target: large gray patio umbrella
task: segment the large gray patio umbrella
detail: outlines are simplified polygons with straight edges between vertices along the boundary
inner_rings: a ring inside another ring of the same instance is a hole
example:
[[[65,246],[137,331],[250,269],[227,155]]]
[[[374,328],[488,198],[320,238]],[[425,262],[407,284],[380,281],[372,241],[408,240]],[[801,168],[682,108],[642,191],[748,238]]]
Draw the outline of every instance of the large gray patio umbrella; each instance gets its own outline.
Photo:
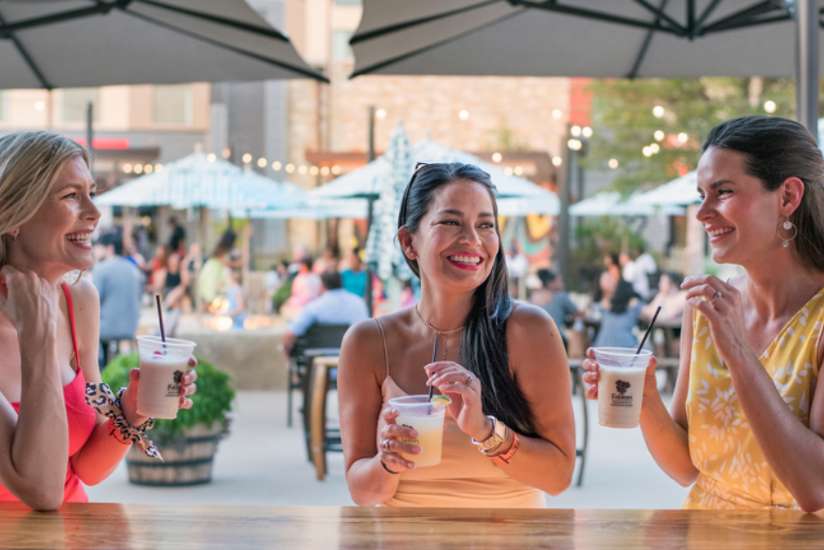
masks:
[[[0,88],[55,88],[147,83],[168,84],[198,81],[243,81],[309,77],[324,81],[325,77],[305,63],[284,34],[273,28],[243,0],[0,0]]]
[[[362,21],[351,41],[356,60],[352,77],[365,74],[385,74],[640,77],[737,76],[795,76],[799,90],[799,120],[811,129],[815,129],[819,57],[818,52],[819,0],[551,0],[365,0]]]

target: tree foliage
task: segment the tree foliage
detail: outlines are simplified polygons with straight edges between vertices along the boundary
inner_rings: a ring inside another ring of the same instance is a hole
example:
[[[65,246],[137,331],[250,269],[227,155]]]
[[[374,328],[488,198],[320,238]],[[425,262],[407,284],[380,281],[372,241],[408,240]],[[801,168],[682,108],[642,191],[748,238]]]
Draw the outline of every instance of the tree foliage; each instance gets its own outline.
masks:
[[[619,164],[613,184],[616,190],[627,193],[660,184],[694,168],[703,139],[714,125],[729,118],[750,114],[766,114],[764,105],[767,100],[775,102],[774,115],[792,117],[794,112],[794,85],[786,79],[705,77],[685,79],[595,80],[592,85],[593,97],[593,127],[596,131],[590,143],[586,166],[599,169],[606,166],[609,159],[617,159]],[[643,147],[658,143],[659,151],[646,158],[642,153]],[[657,117],[652,111],[657,104],[663,107],[663,116]],[[665,134],[664,140],[656,140],[655,133],[658,129]],[[686,140],[678,140],[681,133],[686,133]]]

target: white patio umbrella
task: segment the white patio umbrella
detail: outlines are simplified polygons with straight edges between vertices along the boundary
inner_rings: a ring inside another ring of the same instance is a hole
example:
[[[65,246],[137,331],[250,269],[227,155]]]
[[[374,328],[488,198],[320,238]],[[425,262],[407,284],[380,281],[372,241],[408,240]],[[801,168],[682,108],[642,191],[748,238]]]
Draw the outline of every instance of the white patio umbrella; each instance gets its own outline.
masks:
[[[0,88],[47,88],[147,83],[166,84],[199,81],[231,81],[303,78],[326,79],[302,60],[286,36],[272,27],[243,0],[60,0],[54,1],[0,0],[0,37],[8,39],[0,41]]]
[[[153,206],[164,205],[181,209],[199,207],[224,210],[236,213],[258,210],[268,210],[295,208],[308,200],[308,195],[297,186],[273,181],[250,170],[243,170],[225,161],[209,157],[202,153],[194,153],[184,158],[165,165],[161,171],[135,179],[97,198],[96,203],[101,206]]]
[[[697,180],[695,171],[691,171],[686,174],[659,186],[649,191],[638,193],[635,198],[635,202],[642,205],[665,207],[674,206],[687,206],[700,202],[700,197],[697,190]]]
[[[422,140],[412,147],[412,162],[461,162],[475,164],[489,173],[497,189],[500,213],[504,215],[549,214],[554,215],[559,212],[559,200],[555,194],[536,185],[527,179],[508,174],[501,168],[472,155],[443,145],[430,140]],[[343,198],[361,197],[380,194],[381,182],[390,177],[392,168],[385,154],[365,166],[340,177],[310,193],[319,198]],[[411,168],[406,181],[411,177]]]
[[[818,0],[771,1],[737,0],[674,0],[655,2],[640,0],[415,0],[365,0],[361,22],[350,42],[356,55],[353,76],[366,74],[638,77],[745,76],[795,76],[802,93],[799,98],[801,121],[813,129],[816,112],[808,113],[807,95],[817,91],[819,66],[824,60],[818,37]]]
[[[596,216],[615,216],[620,217],[643,216],[652,216],[657,214],[674,215],[683,215],[685,210],[680,206],[644,204],[638,201],[638,195],[633,195],[625,198],[616,192],[603,192],[576,203],[570,207],[570,214],[577,217]]]

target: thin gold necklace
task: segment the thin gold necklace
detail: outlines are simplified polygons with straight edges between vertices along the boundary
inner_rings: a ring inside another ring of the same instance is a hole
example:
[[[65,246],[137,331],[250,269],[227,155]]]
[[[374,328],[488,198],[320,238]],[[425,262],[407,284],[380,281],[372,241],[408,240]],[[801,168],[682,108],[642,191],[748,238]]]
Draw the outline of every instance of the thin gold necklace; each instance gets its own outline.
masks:
[[[441,330],[433,325],[425,319],[419,309],[418,303],[414,308],[417,315],[427,328],[433,331],[435,335],[433,346],[433,361],[437,361],[439,353],[439,340],[443,339],[443,360],[448,360],[448,346],[449,340],[448,336],[459,333],[464,329],[464,325],[448,330]]]

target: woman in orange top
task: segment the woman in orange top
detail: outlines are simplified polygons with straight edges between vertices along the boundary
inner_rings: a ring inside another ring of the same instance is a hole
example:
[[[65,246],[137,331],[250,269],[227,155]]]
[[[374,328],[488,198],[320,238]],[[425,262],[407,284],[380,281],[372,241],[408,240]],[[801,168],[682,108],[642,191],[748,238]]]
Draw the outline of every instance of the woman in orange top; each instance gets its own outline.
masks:
[[[355,326],[346,334],[340,354],[339,401],[347,483],[354,501],[360,505],[499,507],[543,507],[543,491],[556,494],[568,488],[575,461],[574,432],[569,371],[561,338],[550,316],[536,306],[510,301],[507,285],[507,271],[500,243],[494,187],[487,173],[472,165],[439,163],[420,166],[408,184],[400,207],[398,238],[408,264],[421,280],[421,299],[418,305]],[[387,404],[391,397],[427,393],[429,385],[452,398],[444,425],[442,463],[417,470],[414,456],[420,452],[413,429],[397,424],[398,411]],[[432,363],[433,346],[439,353]]]
[[[87,501],[81,482],[94,485],[109,476],[134,440],[145,442],[141,428],[149,420],[135,412],[140,372],[133,370],[128,387],[117,405],[118,414],[108,420],[86,403],[85,396],[95,391],[85,383],[98,384],[99,301],[95,288],[82,277],[71,286],[61,281],[68,272],[88,270],[94,263],[90,238],[101,216],[92,202],[95,187],[83,149],[68,138],[44,132],[25,132],[0,137],[0,303],[0,493],[0,500],[19,500],[36,509],[52,510],[64,502]],[[196,375],[193,370],[186,376],[181,393],[181,407],[190,408]]]

